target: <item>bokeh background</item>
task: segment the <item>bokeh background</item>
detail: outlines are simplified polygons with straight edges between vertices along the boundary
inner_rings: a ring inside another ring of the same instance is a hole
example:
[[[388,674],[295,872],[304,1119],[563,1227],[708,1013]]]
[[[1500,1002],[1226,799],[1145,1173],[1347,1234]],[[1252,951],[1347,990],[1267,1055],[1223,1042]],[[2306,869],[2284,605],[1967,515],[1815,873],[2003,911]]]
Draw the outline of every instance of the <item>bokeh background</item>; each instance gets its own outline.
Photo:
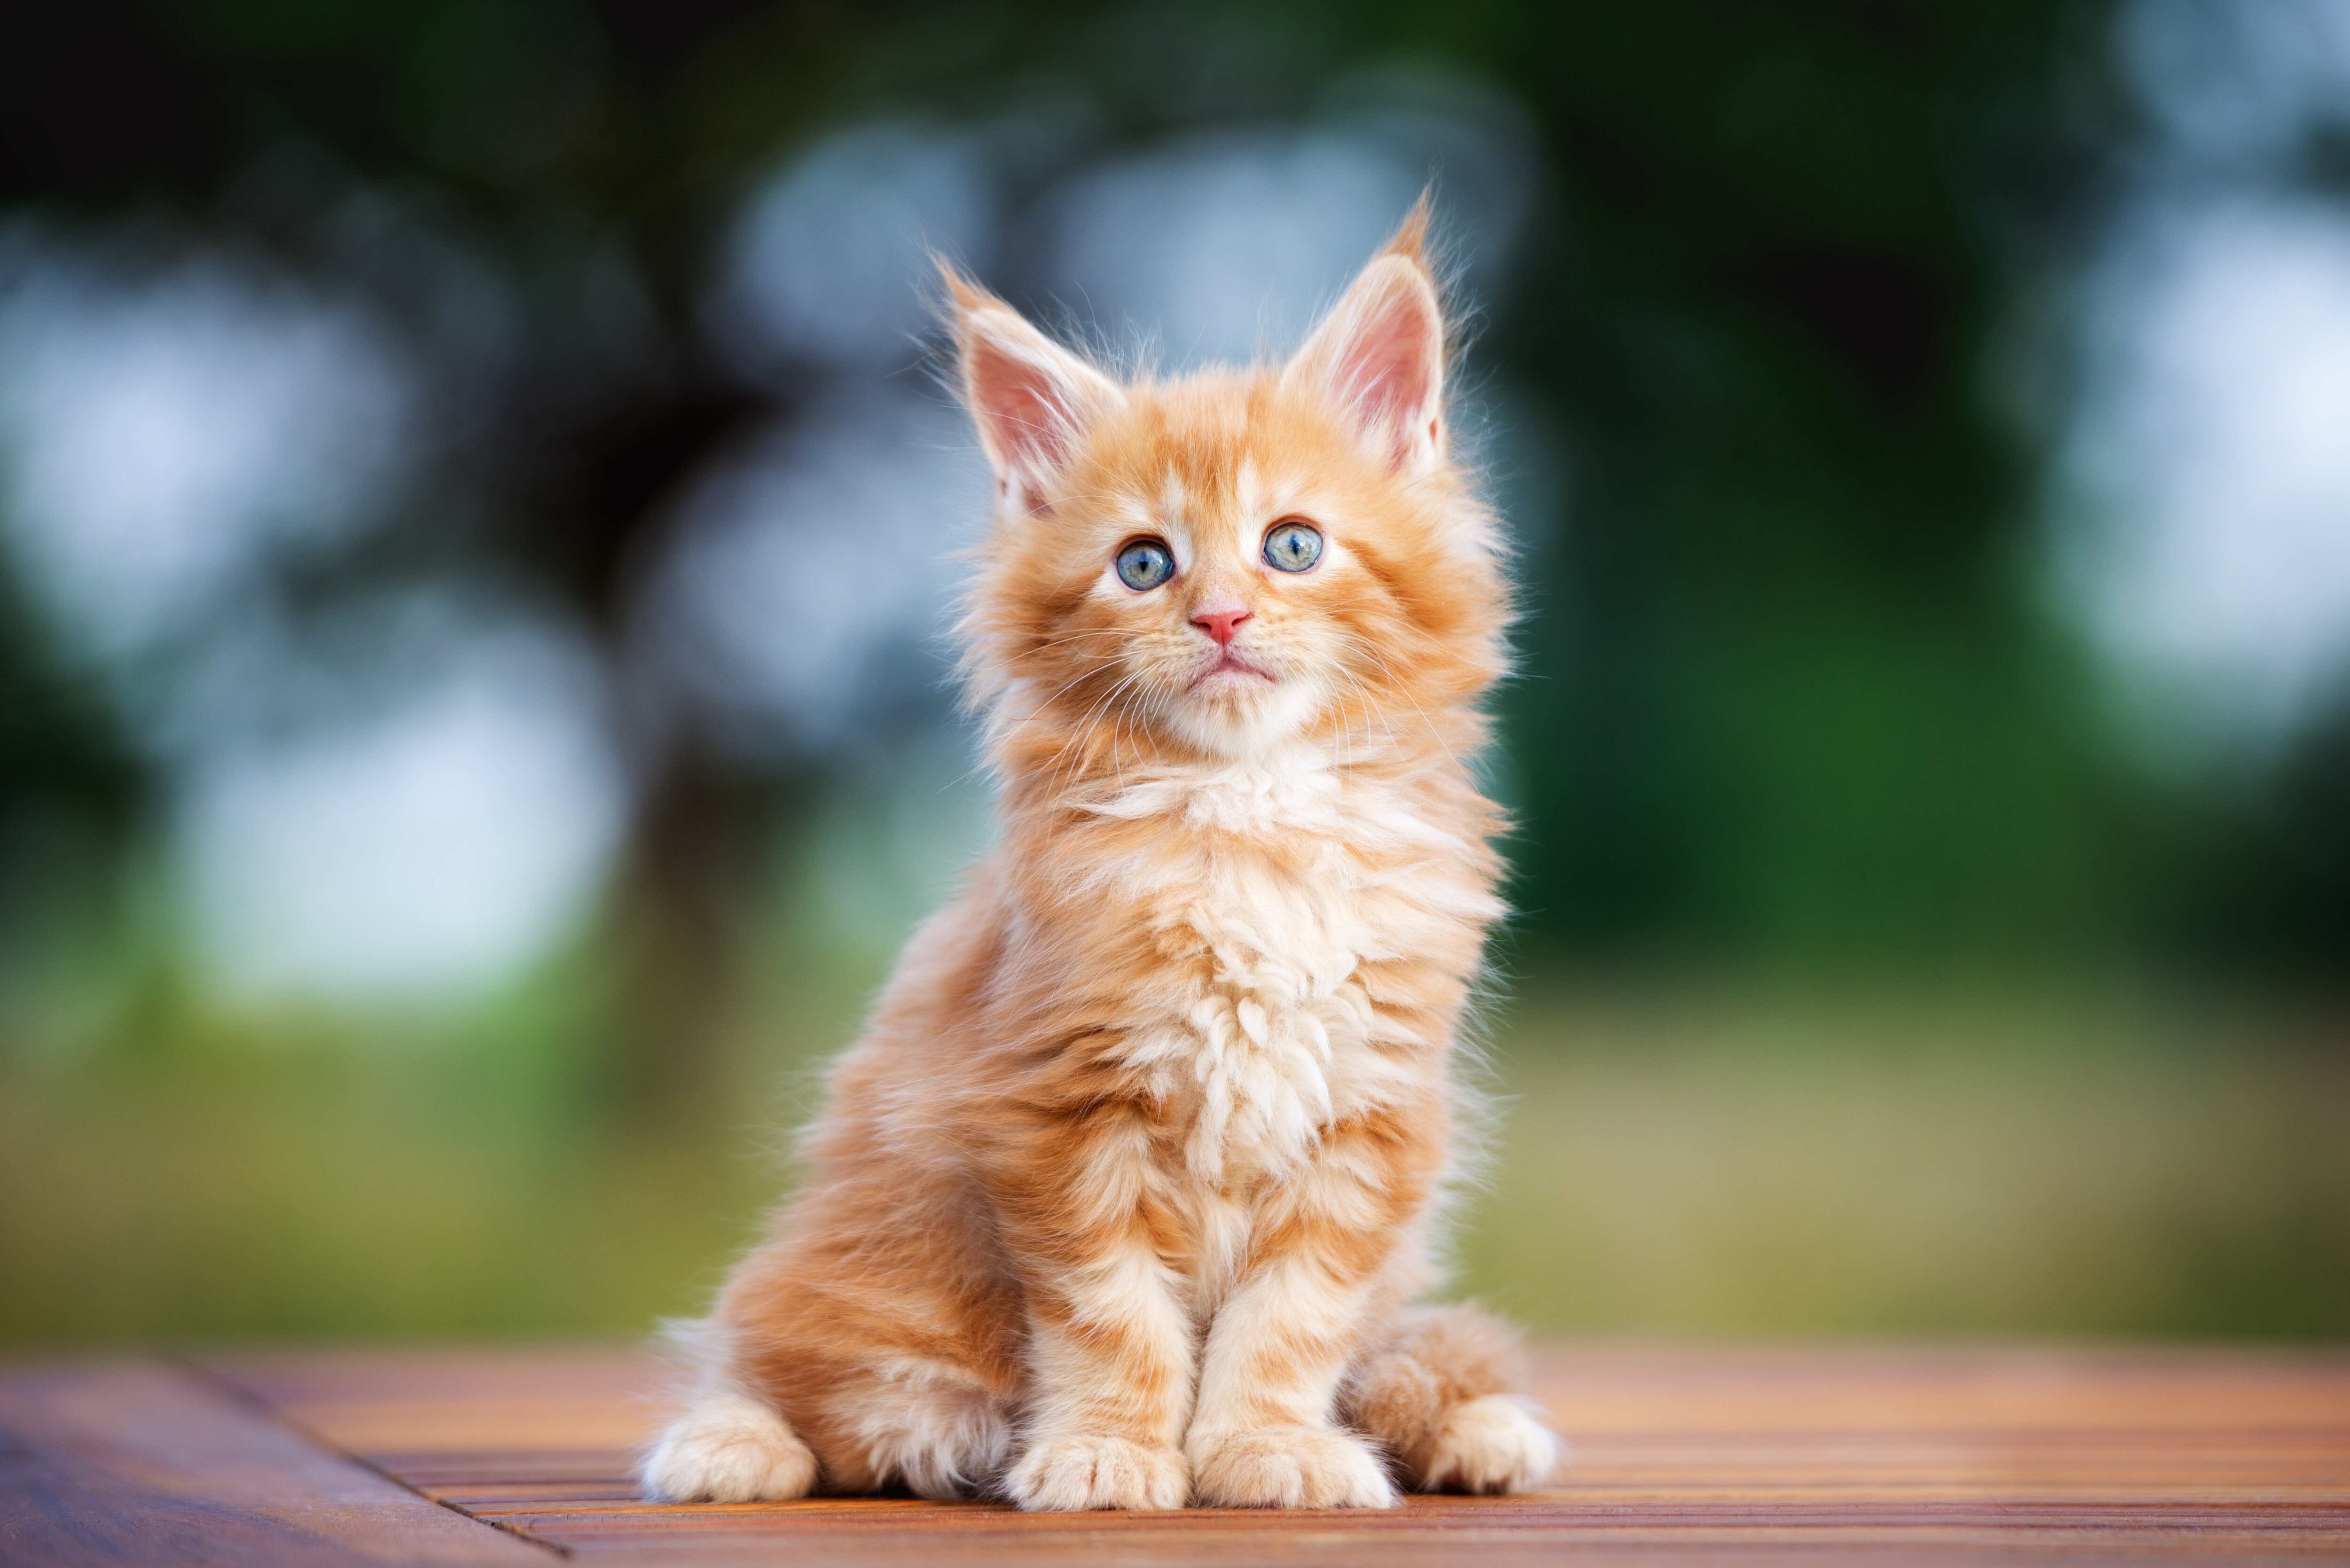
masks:
[[[2350,15],[2345,0],[1076,5],[594,0],[81,0],[0,19],[0,1342],[633,1334],[696,1305],[785,1177],[783,1135],[904,933],[986,838],[987,796],[948,687],[942,618],[987,489],[972,441],[941,389],[927,246],[1084,340],[1181,366],[1285,348],[1432,178],[1471,337],[1462,420],[1520,539],[1528,611],[1492,779],[1517,814],[1515,904],[1490,1029],[1500,1139],[1462,1232],[1466,1284],[1549,1332],[2341,1335],[2350,1324]]]

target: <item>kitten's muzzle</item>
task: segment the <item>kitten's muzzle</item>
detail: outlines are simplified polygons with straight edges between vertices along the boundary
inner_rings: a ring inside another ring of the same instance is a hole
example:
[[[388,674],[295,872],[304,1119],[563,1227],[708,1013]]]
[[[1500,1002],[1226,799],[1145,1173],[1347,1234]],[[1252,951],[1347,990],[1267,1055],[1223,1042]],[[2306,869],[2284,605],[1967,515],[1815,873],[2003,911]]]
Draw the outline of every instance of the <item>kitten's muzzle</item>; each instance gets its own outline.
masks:
[[[1195,676],[1190,686],[1196,691],[1220,678],[1229,678],[1231,684],[1243,685],[1257,681],[1273,684],[1275,679],[1270,672],[1246,658],[1237,650],[1226,645],[1217,659]]]

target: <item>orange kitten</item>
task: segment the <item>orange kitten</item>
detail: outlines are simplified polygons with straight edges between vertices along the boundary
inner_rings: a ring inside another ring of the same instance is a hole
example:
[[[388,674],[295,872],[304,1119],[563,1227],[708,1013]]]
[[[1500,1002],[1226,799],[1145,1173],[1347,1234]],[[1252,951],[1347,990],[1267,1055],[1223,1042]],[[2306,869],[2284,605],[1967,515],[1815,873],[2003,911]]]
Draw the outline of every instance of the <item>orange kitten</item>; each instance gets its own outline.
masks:
[[[737,1501],[902,1486],[926,1497],[994,1490],[1026,1509],[1391,1505],[1405,1486],[1515,1491],[1550,1473],[1559,1445],[1507,1388],[1514,1345],[1504,1328],[1470,1309],[1413,1306],[1432,1283],[1432,1206],[1451,1159],[1454,1037],[1498,901],[1497,814],[1465,765],[1487,736],[1477,702],[1503,668],[1507,596],[1493,520],[1449,454],[1441,397],[1446,328],[1416,213],[1288,365],[1121,386],[1052,343],[993,296],[950,276],[963,384],[1002,500],[963,617],[968,680],[1002,784],[1003,839],[961,896],[912,939],[863,1039],[832,1069],[827,1111],[807,1134],[806,1185],[729,1280],[701,1334],[703,1383],[643,1466],[647,1490],[666,1499]]]

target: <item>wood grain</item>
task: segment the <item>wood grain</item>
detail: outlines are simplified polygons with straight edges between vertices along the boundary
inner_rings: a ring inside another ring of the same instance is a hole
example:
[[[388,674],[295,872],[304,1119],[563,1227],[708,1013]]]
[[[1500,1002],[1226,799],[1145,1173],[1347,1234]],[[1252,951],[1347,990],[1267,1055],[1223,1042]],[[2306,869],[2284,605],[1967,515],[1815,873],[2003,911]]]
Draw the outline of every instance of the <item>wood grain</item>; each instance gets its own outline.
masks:
[[[1023,1516],[986,1505],[853,1498],[729,1507],[658,1507],[639,1501],[627,1477],[630,1450],[659,1420],[664,1378],[657,1362],[628,1351],[379,1352],[214,1358],[210,1367],[298,1426],[438,1501],[586,1559],[671,1563],[760,1559],[869,1564],[1053,1562],[1359,1563],[1789,1560],[1938,1563],[2168,1559],[2350,1560],[2350,1356],[2335,1353],[2038,1348],[1692,1348],[1621,1346],[1556,1350],[1543,1358],[1539,1392],[1578,1451],[1559,1486],[1530,1500],[1422,1499],[1390,1513]]]
[[[554,1552],[465,1517],[321,1446],[210,1377],[156,1362],[115,1361],[16,1367],[0,1374],[0,1563],[54,1565],[107,1564],[434,1563],[546,1568]]]

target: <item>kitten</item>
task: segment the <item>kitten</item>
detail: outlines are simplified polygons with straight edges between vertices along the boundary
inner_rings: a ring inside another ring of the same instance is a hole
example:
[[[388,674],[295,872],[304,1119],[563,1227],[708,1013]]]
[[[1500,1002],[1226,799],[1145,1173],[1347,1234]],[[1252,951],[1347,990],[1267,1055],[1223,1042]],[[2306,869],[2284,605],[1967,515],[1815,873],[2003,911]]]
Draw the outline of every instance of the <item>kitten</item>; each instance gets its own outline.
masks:
[[[1026,1509],[1393,1505],[1397,1488],[1517,1491],[1551,1472],[1560,1446],[1508,1388],[1513,1337],[1472,1308],[1411,1305],[1432,1283],[1432,1206],[1451,1158],[1454,1037],[1498,901],[1497,813],[1466,767],[1488,732],[1477,703],[1502,669],[1508,602],[1494,521],[1449,453],[1442,398],[1447,326],[1425,254],[1423,203],[1288,365],[1122,385],[1052,343],[1002,302],[949,273],[963,387],[1001,502],[965,607],[966,676],[1001,783],[1003,838],[958,899],[911,940],[862,1040],[831,1070],[828,1109],[807,1133],[806,1185],[728,1281],[701,1334],[702,1385],[644,1462],[647,1490],[668,1500],[740,1501],[901,1486],[928,1498],[991,1490]]]

